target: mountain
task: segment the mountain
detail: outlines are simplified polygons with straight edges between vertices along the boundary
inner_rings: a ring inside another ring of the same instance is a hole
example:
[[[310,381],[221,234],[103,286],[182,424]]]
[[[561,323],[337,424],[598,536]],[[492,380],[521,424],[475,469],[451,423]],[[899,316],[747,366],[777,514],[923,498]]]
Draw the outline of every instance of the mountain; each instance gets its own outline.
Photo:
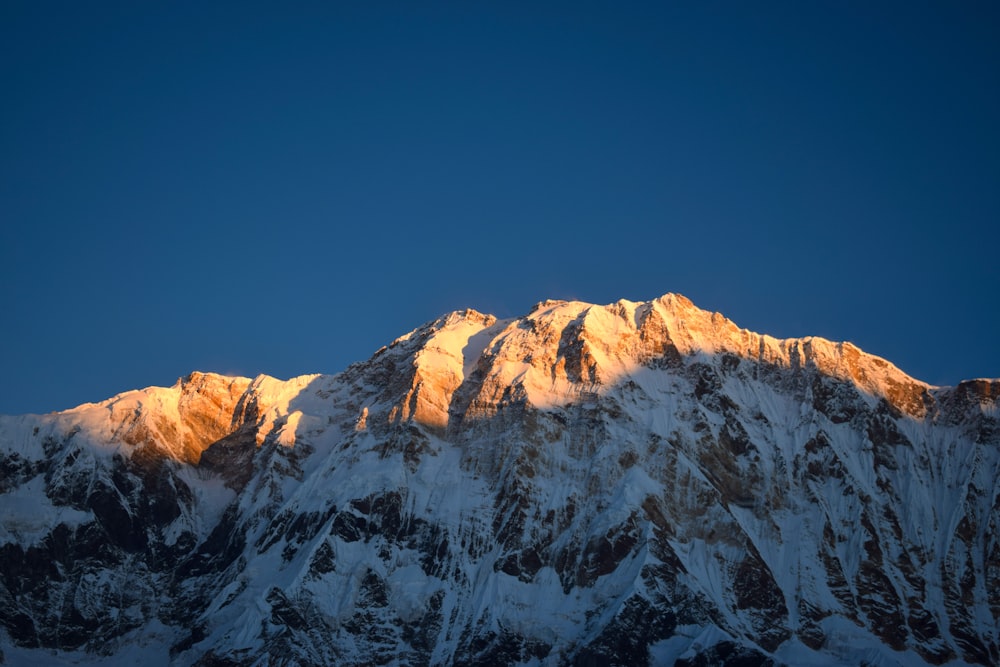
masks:
[[[146,388],[56,414],[0,417],[0,647],[8,664],[333,665],[773,665],[984,665],[1000,663],[1000,380],[972,380],[951,388],[931,387],[854,346],[813,337],[782,340],[742,330],[718,313],[703,312],[682,296],[670,294],[650,302],[606,305],[546,300],[521,318],[502,320],[467,309],[425,324],[337,375],[246,379],[195,372],[169,388]]]

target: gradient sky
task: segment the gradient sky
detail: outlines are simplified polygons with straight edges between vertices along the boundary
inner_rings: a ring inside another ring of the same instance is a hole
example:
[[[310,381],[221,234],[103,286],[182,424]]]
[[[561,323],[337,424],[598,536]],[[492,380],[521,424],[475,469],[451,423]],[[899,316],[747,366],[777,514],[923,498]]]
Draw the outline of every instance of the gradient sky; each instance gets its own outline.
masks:
[[[304,373],[336,372],[442,312],[468,307],[502,316],[521,315],[540,299],[645,300],[675,291],[747,328],[783,337],[813,335],[852,342],[934,385],[1000,373],[1000,4],[994,2],[386,3],[59,2],[6,0],[0,11],[0,413],[49,412],[147,385],[169,385],[194,369],[285,378]]]

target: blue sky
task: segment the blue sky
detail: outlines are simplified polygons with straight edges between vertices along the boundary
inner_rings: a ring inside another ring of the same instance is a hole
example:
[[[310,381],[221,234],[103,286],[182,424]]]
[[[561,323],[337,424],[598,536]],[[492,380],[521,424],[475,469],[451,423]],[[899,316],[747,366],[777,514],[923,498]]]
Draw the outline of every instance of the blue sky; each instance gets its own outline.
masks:
[[[168,385],[194,369],[282,377],[340,370],[414,327],[449,310],[471,307],[502,316],[520,315],[541,299],[644,300],[675,291],[758,332],[848,340],[934,385],[1000,374],[1000,40],[1000,10],[996,3],[727,2],[669,3],[81,3],[14,0],[0,6],[0,413],[55,411],[146,385]]]

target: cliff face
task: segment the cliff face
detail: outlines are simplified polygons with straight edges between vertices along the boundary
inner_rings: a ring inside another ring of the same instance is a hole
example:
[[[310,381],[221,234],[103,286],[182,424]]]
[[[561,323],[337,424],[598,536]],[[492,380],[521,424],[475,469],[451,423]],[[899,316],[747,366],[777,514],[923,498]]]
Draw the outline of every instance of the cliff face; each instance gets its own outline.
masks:
[[[933,388],[849,344],[814,338],[782,340],[749,332],[675,294],[648,303],[545,302],[513,321],[465,310],[426,324],[339,375],[247,380],[195,373],[169,389],[149,388],[53,415],[0,418],[0,637],[7,659],[54,647],[77,659],[155,651],[173,664],[622,664],[994,664],[1000,660],[1000,474],[1000,382],[976,380],[951,388]]]

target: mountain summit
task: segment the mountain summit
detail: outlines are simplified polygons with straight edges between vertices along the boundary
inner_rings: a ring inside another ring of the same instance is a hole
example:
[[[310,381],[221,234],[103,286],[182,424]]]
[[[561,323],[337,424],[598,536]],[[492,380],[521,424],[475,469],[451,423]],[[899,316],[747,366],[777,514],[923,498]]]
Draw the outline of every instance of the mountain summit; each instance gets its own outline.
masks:
[[[195,372],[169,388],[147,388],[54,414],[0,417],[0,647],[10,664],[59,661],[188,665],[548,665],[997,664],[1000,656],[1000,381],[972,380],[952,388],[932,387],[852,345],[814,337],[784,340],[749,332],[670,293],[647,303],[541,302],[523,317],[505,320],[466,309],[427,323],[337,375],[245,379]]]

